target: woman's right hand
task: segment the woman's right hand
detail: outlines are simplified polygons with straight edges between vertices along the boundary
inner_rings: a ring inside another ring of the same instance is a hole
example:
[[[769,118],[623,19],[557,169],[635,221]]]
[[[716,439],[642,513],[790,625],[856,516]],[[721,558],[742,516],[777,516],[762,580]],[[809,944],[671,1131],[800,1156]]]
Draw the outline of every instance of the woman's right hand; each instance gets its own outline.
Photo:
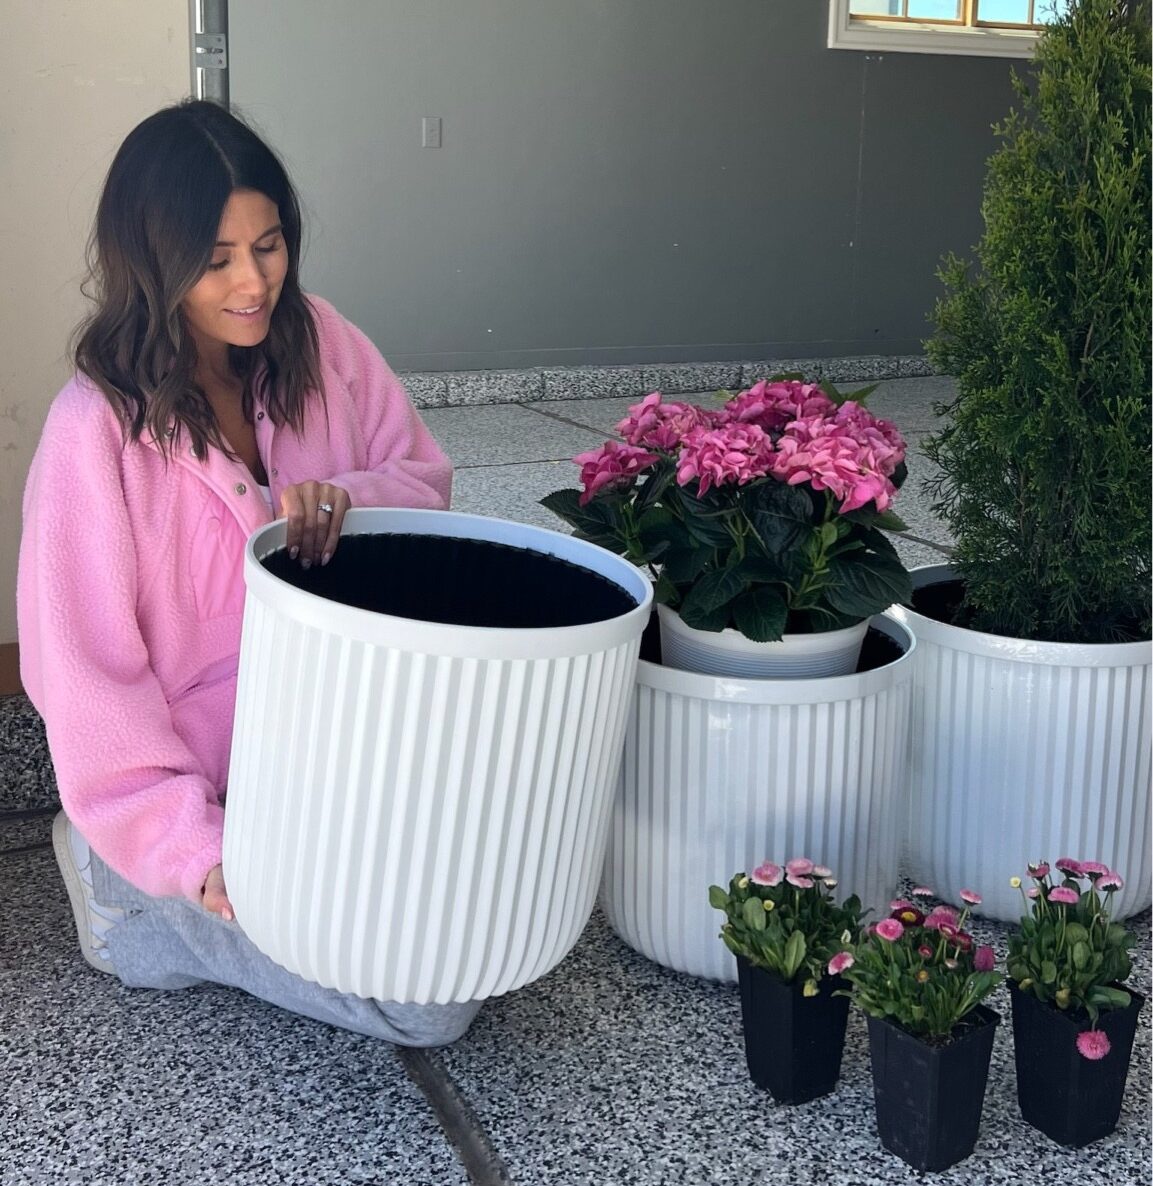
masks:
[[[218,914],[224,920],[230,922],[234,920],[234,914],[228,898],[223,875],[222,865],[218,865],[210,869],[201,892],[201,903],[203,908],[210,913]]]

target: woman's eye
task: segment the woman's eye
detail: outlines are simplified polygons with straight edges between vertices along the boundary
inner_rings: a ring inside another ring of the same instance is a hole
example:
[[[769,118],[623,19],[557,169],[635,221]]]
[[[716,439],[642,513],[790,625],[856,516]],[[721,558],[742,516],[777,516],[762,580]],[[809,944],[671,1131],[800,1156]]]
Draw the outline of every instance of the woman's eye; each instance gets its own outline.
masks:
[[[271,245],[258,247],[256,249],[257,252],[263,254],[268,254],[276,252],[280,249],[281,244],[278,242]]]
[[[229,261],[225,258],[224,260],[212,262],[208,266],[208,271],[220,271],[226,266]]]

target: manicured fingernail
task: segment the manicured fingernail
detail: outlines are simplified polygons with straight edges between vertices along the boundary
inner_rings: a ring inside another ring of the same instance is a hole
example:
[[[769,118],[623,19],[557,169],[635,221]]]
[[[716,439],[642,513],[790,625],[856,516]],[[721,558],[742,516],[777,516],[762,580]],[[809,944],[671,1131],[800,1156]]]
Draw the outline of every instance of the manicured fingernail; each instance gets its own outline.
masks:
[[[325,552],[322,556],[321,561],[321,565],[324,566],[328,564],[332,557],[332,552]]]
[[[289,552],[290,558],[294,560],[297,558],[299,550],[297,547],[292,547]]]
[[[234,920],[234,915],[232,911],[229,907],[226,906],[222,908],[221,915],[225,921],[230,922]]]
[[[307,569],[311,568],[312,561],[306,558],[301,560],[301,564],[302,568]]]

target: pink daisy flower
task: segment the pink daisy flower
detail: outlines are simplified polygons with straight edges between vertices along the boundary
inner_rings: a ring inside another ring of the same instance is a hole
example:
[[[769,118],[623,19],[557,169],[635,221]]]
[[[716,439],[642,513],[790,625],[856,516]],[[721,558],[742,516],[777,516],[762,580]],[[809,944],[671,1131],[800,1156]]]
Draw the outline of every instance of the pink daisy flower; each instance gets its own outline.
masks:
[[[771,887],[779,885],[782,879],[782,871],[781,867],[770,862],[765,862],[753,869],[749,876],[751,881],[759,885]]]
[[[806,858],[795,858],[786,862],[786,871],[796,876],[806,876],[814,873],[815,871],[813,862]]]
[[[1087,1059],[1095,1061],[1103,1058],[1109,1053],[1111,1046],[1108,1036],[1100,1030],[1091,1029],[1080,1033],[1076,1039],[1076,1045],[1080,1054]]]
[[[983,897],[974,891],[967,889],[960,890],[960,896],[963,901],[971,905],[980,905]]]
[[[786,881],[790,884],[797,888],[806,889],[811,888],[815,885],[812,878],[804,876],[799,876],[790,872],[786,874]]]
[[[989,972],[993,970],[995,965],[995,955],[992,947],[987,945],[982,945],[977,947],[974,953],[973,962],[975,970],[979,972]]]
[[[852,967],[855,961],[853,955],[847,951],[842,951],[833,956],[828,965],[828,971],[830,975],[838,975],[847,969]]]
[[[1111,871],[1108,866],[1100,862],[1092,861],[1081,863],[1081,874],[1094,878],[1108,875]]]
[[[878,922],[875,927],[875,932],[878,936],[887,941],[892,942],[897,940],[904,934],[904,926],[896,919],[890,918]]]
[[[1082,875],[1082,866],[1080,862],[1071,858],[1063,857],[1055,862],[1056,868],[1064,873],[1068,876],[1076,878]]]
[[[1079,895],[1075,889],[1063,886],[1058,886],[1050,890],[1048,897],[1048,901],[1069,905],[1076,905],[1079,900]]]
[[[923,886],[919,886],[912,889],[912,895],[916,897],[935,897],[934,892],[931,888]]]
[[[1100,878],[1097,882],[1097,888],[1106,892],[1114,892],[1124,887],[1124,883],[1121,877],[1114,873],[1110,873]]]

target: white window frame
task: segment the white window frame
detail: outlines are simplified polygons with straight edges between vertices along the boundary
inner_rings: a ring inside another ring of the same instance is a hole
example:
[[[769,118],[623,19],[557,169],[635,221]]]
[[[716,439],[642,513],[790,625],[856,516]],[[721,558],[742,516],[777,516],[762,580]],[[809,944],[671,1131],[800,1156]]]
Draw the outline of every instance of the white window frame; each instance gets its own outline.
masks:
[[[867,17],[850,18],[850,0],[829,0],[828,48],[862,51],[1031,58],[1039,34],[1036,29],[1019,30],[996,27],[956,27],[923,22],[870,21]]]

